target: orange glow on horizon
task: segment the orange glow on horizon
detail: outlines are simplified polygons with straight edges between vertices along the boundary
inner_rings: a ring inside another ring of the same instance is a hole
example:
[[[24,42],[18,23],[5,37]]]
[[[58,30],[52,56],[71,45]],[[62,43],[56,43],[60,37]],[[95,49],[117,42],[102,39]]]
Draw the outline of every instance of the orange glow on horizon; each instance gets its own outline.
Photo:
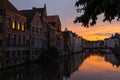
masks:
[[[76,24],[72,24],[68,26],[67,25],[68,30],[72,31],[79,35],[80,36],[81,36],[85,39],[92,41],[99,40],[104,40],[105,38],[109,38],[112,34],[119,33],[120,33],[120,26],[117,24],[109,24],[105,25],[107,24],[103,25],[99,25],[94,27],[87,28],[83,27],[80,26],[80,24],[74,25]],[[66,27],[62,27],[62,30],[66,29],[64,28]]]

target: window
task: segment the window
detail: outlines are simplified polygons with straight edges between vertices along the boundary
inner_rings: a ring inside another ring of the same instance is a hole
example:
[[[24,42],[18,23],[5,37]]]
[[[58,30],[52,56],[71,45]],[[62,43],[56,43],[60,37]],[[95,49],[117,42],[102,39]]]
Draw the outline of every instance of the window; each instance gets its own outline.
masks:
[[[3,30],[2,29],[2,25],[0,25],[0,32],[1,34]]]
[[[23,36],[22,41],[22,46],[25,46],[25,36]]]
[[[10,58],[10,51],[6,51],[6,55],[4,55],[8,58]]]
[[[12,57],[16,57],[16,51],[12,51]]]
[[[17,29],[20,30],[20,22],[18,22],[17,25]]]
[[[37,33],[37,29],[35,27],[34,29],[34,34],[36,34]]]
[[[7,34],[6,37],[6,46],[10,46],[10,34]]]
[[[25,31],[25,24],[23,22],[22,27],[22,31]]]
[[[15,21],[15,29],[17,29],[17,24],[18,24],[16,20]]]
[[[41,16],[41,13],[39,13],[39,16]]]
[[[35,40],[36,39],[32,38],[31,45],[34,46],[35,46]]]
[[[17,35],[16,40],[16,46],[19,46],[19,37]]]
[[[39,34],[39,28],[37,28],[36,33]]]
[[[41,32],[40,28],[39,30],[38,28],[38,34],[42,33]]]
[[[17,54],[20,58],[21,55],[21,51],[17,51]]]
[[[26,40],[26,45],[29,46],[30,44],[30,40]]]
[[[0,15],[0,25],[2,22],[2,15]]]
[[[19,35],[18,44],[20,47],[21,45],[21,35]]]
[[[39,47],[42,47],[42,40],[39,40]]]
[[[16,35],[13,35],[12,43],[14,47],[15,45],[16,47]]]
[[[12,20],[12,29],[15,29],[15,20]]]
[[[34,33],[34,27],[32,27],[32,33]]]
[[[2,47],[2,40],[0,40],[0,47]]]
[[[7,28],[10,28],[11,26],[11,20],[12,19],[8,18],[8,23]]]

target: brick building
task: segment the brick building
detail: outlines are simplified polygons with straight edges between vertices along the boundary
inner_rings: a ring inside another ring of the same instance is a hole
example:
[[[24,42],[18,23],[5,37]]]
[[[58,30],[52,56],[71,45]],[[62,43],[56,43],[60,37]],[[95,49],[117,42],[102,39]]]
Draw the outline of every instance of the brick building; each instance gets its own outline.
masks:
[[[44,37],[45,37],[43,33],[44,29],[43,31],[44,28],[42,24],[42,22],[39,16],[39,13],[37,9],[35,8],[34,8],[30,10],[22,10],[20,11],[23,15],[27,17],[27,27],[30,31],[30,59],[31,61],[36,60],[39,58],[41,54],[43,49],[44,49]]]
[[[27,55],[29,52],[29,48],[28,44],[29,40],[29,31],[27,31],[26,26],[26,17],[25,17],[19,13],[19,11],[7,0],[0,0],[0,68],[5,67],[16,65],[26,62],[28,59],[27,60]]]
[[[41,56],[42,52],[42,50],[46,50],[48,47],[53,46],[57,47],[58,50],[61,51],[63,50],[62,38],[61,31],[61,23],[58,15],[48,16],[47,15],[46,5],[45,4],[43,8],[36,8],[34,7],[33,9],[25,10],[18,11],[9,1],[10,0],[0,0],[0,68],[4,68],[9,67],[16,65],[22,64],[28,61],[32,61],[36,60]]]

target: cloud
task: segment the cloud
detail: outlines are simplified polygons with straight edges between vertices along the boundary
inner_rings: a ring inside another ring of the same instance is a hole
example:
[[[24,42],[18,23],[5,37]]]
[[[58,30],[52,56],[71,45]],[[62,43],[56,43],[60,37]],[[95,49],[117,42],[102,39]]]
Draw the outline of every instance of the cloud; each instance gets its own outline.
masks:
[[[100,36],[110,36],[112,34],[110,33],[96,33],[93,35]]]
[[[62,27],[62,29],[63,31],[65,27],[69,28],[67,29],[77,33],[80,37],[81,36],[86,39],[91,40],[99,40],[97,39],[103,40],[104,38],[108,38],[109,37],[113,34],[117,32],[118,33],[120,33],[120,28],[119,24],[115,23],[116,24],[98,24],[94,27],[87,28],[83,27],[82,28],[80,24],[72,24]]]

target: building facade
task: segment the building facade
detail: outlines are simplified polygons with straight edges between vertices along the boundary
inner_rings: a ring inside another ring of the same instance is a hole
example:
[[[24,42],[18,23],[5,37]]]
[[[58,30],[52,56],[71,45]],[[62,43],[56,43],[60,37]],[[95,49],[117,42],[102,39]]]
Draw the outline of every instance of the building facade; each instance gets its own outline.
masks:
[[[66,28],[63,33],[64,45],[64,51],[66,56],[66,53],[76,53],[81,51],[82,47],[82,37],[79,36],[71,31],[67,30],[67,28]]]
[[[44,29],[42,24],[41,19],[40,19],[38,10],[35,8],[34,8],[30,10],[24,10],[20,11],[23,15],[27,17],[27,23],[28,25],[27,26],[30,32],[30,61],[38,60],[42,53],[42,51],[44,48],[44,39],[45,35],[44,37],[43,33],[44,35],[43,30]]]
[[[2,18],[0,21],[1,21],[0,26],[1,29],[0,34],[0,68],[4,68],[24,63],[28,60],[27,55],[29,52],[29,47],[28,42],[30,38],[29,37],[29,31],[26,30],[26,17],[25,17],[19,13],[19,11],[7,0],[0,0],[0,15]]]

